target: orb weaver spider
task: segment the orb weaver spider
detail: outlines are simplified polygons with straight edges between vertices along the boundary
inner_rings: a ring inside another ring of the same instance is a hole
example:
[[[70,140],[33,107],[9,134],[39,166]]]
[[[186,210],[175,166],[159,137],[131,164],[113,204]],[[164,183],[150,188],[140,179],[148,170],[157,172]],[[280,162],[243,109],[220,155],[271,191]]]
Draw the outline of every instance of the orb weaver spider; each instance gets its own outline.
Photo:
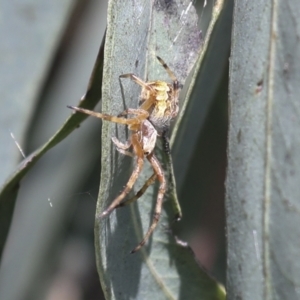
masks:
[[[164,61],[158,56],[156,57],[166,71],[173,83],[169,83],[160,80],[145,82],[134,74],[131,73],[120,75],[119,78],[129,78],[142,87],[140,98],[141,98],[141,105],[139,108],[149,112],[149,119],[159,133],[163,141],[163,149],[167,156],[167,163],[169,178],[170,191],[172,191],[172,195],[173,207],[176,214],[175,216],[175,220],[180,220],[182,216],[180,205],[177,198],[175,177],[174,174],[173,165],[169,142],[168,133],[171,121],[176,117],[179,111],[179,93],[182,87],[175,75]],[[134,201],[144,193],[148,186],[152,184],[155,180],[155,172],[146,182],[150,184],[145,184],[143,188],[137,193],[133,200]]]
[[[178,104],[179,86],[178,81],[173,73],[161,58],[157,58],[166,70],[173,82],[172,84],[161,81],[145,82],[133,74],[126,74],[120,75],[120,78],[129,78],[138,84],[142,86],[141,97],[141,106],[137,109],[128,109],[124,111],[116,117],[111,115],[96,112],[78,107],[66,106],[75,111],[83,113],[112,122],[127,125],[132,134],[128,143],[124,144],[114,137],[111,139],[116,146],[118,151],[126,155],[136,157],[136,165],[124,189],[113,201],[106,210],[105,209],[99,217],[104,217],[113,211],[115,208],[127,205],[135,201],[142,196],[149,186],[154,183],[157,178],[160,183],[153,218],[150,226],[143,239],[130,253],[136,252],[144,245],[155,229],[158,223],[161,213],[163,200],[166,190],[166,181],[163,169],[158,159],[154,154],[154,150],[158,134],[158,130],[162,130],[162,136],[168,149],[168,142],[165,134],[170,125],[170,121],[177,116],[179,108]],[[135,196],[124,201],[124,199],[131,190],[143,168],[145,157],[150,163],[154,172]],[[128,115],[135,116],[131,118],[124,118]],[[132,147],[133,153],[128,151]]]

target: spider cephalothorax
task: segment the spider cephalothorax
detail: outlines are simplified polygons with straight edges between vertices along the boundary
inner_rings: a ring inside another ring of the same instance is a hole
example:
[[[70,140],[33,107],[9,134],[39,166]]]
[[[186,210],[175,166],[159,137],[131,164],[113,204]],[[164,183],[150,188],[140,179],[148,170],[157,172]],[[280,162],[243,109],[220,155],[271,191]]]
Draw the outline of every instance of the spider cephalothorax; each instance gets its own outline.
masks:
[[[170,127],[170,122],[177,116],[179,109],[179,101],[178,101],[180,89],[180,85],[176,77],[167,65],[161,58],[157,56],[157,58],[162,65],[165,69],[172,80],[172,83],[168,83],[164,81],[157,80],[155,81],[145,82],[133,74],[124,74],[119,76],[122,78],[129,78],[131,79],[142,87],[141,96],[141,104],[140,109],[142,109],[149,112],[149,119],[156,129],[160,132],[164,131]]]

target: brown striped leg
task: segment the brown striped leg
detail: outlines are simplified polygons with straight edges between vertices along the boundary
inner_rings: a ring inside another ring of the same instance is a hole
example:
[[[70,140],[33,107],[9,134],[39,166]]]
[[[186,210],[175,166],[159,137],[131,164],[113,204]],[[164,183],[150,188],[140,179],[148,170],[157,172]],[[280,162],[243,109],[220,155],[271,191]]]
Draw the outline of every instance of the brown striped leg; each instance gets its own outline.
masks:
[[[102,213],[99,217],[103,217],[107,215],[119,205],[120,203],[130,191],[131,190],[139,175],[142,169],[143,165],[143,158],[138,158],[137,160],[137,164],[131,176],[124,189],[114,200],[108,208],[104,211]]]
[[[128,78],[132,80],[136,83],[142,87],[142,91],[141,95],[143,95],[143,91],[147,91],[151,93],[153,93],[154,92],[151,86],[148,82],[145,82],[139,78],[135,75],[131,73],[129,74],[124,74],[119,76],[119,78]],[[151,97],[148,97],[140,100],[142,100],[142,103],[141,108],[146,111],[147,111],[151,108],[154,103],[155,98]]]
[[[134,149],[134,151],[137,157],[137,160],[136,165],[124,189],[114,200],[108,208],[104,211],[102,213],[99,217],[103,217],[107,215],[113,210],[117,207],[130,191],[131,190],[139,175],[142,170],[143,165],[144,161],[144,155],[142,147],[140,143],[139,142],[138,135],[134,133],[131,137],[131,143]]]
[[[130,108],[123,111],[123,112],[118,115],[118,117],[127,116],[125,115],[131,114],[136,116],[136,119],[140,120],[138,121],[143,121],[149,117],[149,112],[143,109],[137,108],[139,109],[132,109]]]
[[[158,56],[157,57],[157,58],[164,68],[168,74],[169,76],[172,80],[173,81],[177,81],[177,79],[173,72],[172,72],[168,66],[163,60],[163,59]]]
[[[116,123],[118,123],[126,125],[135,125],[141,122],[140,121],[135,118],[129,118],[129,119],[117,117],[106,114],[101,113],[85,109],[78,107],[71,106],[67,106],[67,107],[76,111],[99,118]],[[145,120],[147,118],[146,116]]]
[[[135,196],[119,204],[116,208],[118,207],[122,207],[130,204],[134,202],[142,196],[150,185],[152,185],[155,181],[157,176],[155,172],[145,183],[141,189],[137,192]]]
[[[152,221],[152,223],[149,228],[143,239],[131,252],[132,253],[134,253],[140,249],[146,242],[156,227],[160,217],[161,213],[163,200],[166,189],[166,182],[162,168],[157,158],[152,154],[148,155],[147,158],[151,164],[155,172],[160,183],[155,209],[154,215]]]
[[[118,77],[121,78],[128,78],[132,80],[139,85],[143,87],[143,88],[150,89],[147,83],[148,82],[145,82],[132,73],[128,73],[130,74],[123,74]]]

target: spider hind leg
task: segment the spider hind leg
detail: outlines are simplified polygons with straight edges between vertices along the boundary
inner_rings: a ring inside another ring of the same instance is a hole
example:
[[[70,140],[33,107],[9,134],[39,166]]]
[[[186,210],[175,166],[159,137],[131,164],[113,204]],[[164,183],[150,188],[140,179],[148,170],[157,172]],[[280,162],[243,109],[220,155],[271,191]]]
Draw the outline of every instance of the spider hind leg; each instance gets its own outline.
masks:
[[[149,177],[143,186],[133,197],[128,199],[125,201],[120,203],[116,208],[122,207],[130,204],[134,202],[140,198],[146,191],[150,185],[151,185],[155,182],[157,174],[155,173],[150,177]]]
[[[136,165],[125,187],[121,193],[116,197],[106,210],[105,209],[99,217],[103,217],[107,215],[113,211],[123,200],[129,192],[130,192],[138,177],[143,168],[144,158],[141,144],[139,142],[137,134],[133,134],[131,138],[131,143],[134,149],[134,151],[137,157],[136,164]]]
[[[163,200],[166,189],[166,182],[163,170],[157,158],[152,154],[151,154],[146,157],[152,166],[158,179],[160,183],[159,189],[156,202],[154,214],[152,220],[152,222],[148,230],[143,239],[130,253],[132,254],[139,250],[147,241],[155,229],[158,223],[161,213]]]

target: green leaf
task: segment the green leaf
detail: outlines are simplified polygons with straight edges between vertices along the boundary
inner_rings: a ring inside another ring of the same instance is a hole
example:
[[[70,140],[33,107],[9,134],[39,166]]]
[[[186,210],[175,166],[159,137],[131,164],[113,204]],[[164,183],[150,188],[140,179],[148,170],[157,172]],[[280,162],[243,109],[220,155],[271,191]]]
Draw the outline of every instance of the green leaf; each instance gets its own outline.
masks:
[[[11,137],[10,133],[14,135],[19,144],[24,145],[25,141],[24,137],[26,133],[28,124],[32,116],[32,111],[36,104],[36,100],[41,90],[41,86],[47,75],[49,63],[56,48],[62,31],[64,27],[64,21],[70,13],[73,7],[72,1],[69,0],[62,3],[61,1],[40,1],[33,4],[28,1],[15,3],[8,1],[1,2],[0,35],[1,40],[6,42],[1,44],[1,61],[0,76],[1,80],[0,85],[1,94],[0,127],[0,163],[1,167],[0,176],[0,184],[3,185],[5,180],[14,170],[20,160],[20,154]],[[19,187],[16,182],[10,188],[10,193],[4,195],[0,200],[0,256],[2,252],[14,207],[15,200]]]
[[[0,252],[1,254],[5,243],[7,234],[10,226],[14,205],[18,192],[20,182],[28,172],[34,165],[45,153],[58,144],[72,132],[83,120],[87,118],[87,116],[82,114],[75,114],[70,116],[63,126],[45,144],[29,156],[25,158],[9,179],[5,182],[0,191]],[[80,104],[80,106],[91,109],[96,105],[101,98],[101,88],[103,64],[104,43],[104,39],[98,55],[87,91]]]
[[[299,203],[300,183],[300,107],[299,103],[300,85],[300,47],[299,36],[300,30],[299,21],[300,1],[236,1],[234,15],[233,42],[230,65],[230,121],[227,182],[227,204],[228,268],[227,277],[229,298],[256,299],[299,299],[300,273],[299,253],[300,245],[300,208]]]
[[[35,106],[43,83],[48,74],[49,63],[52,59],[58,44],[65,25],[65,20],[71,12],[74,6],[73,0],[67,0],[63,2],[58,0],[52,1],[41,0],[37,2],[25,1],[18,1],[14,3],[10,1],[1,1],[1,7],[0,30],[0,37],[3,42],[0,47],[1,53],[0,84],[2,108],[0,112],[0,162],[1,166],[0,179],[1,186],[5,180],[14,170],[20,160],[20,154],[11,137],[10,132],[14,135],[18,142],[23,146],[25,142],[24,139],[28,124],[32,116],[32,110]]]
[[[170,201],[166,201],[158,227],[146,245],[139,251],[133,255],[128,254],[141,240],[150,223],[157,192],[154,186],[150,187],[145,195],[134,204],[114,211],[107,219],[99,218],[100,214],[119,193],[126,183],[132,171],[132,158],[123,156],[114,149],[110,140],[113,135],[122,141],[128,140],[128,133],[123,126],[103,121],[102,134],[102,167],[100,188],[97,206],[95,230],[97,265],[106,299],[122,299],[126,298],[145,299],[191,299],[195,298],[208,299],[224,299],[224,289],[201,270],[188,249],[182,248],[176,243],[173,236],[168,232],[174,217]],[[124,104],[118,79],[119,75],[126,73],[134,73],[141,78],[151,80],[157,79],[170,81],[165,71],[154,56],[160,55],[183,83],[199,52],[200,39],[196,42],[199,32],[196,27],[195,8],[189,7],[190,1],[172,1],[168,7],[164,1],[135,1],[132,7],[121,1],[110,1],[108,12],[108,23],[105,53],[102,112],[116,115],[128,107],[138,107],[140,87],[128,80],[122,80],[125,99]],[[137,190],[153,172],[147,162],[136,185]],[[220,12],[224,2],[218,1],[215,8]],[[186,12],[184,22],[179,18],[182,12]],[[193,37],[194,43],[188,43],[188,37]]]
[[[231,30],[233,1],[225,1],[223,9],[222,3],[216,3],[213,13],[212,19],[207,30],[203,47],[195,66],[188,88],[187,93],[172,133],[171,146],[172,144],[172,154],[174,157],[174,167],[176,175],[176,180],[179,192],[182,190],[184,181],[187,175],[188,167],[193,163],[191,160],[200,134],[203,128],[204,122],[218,91],[218,88],[222,79],[224,71],[227,66],[230,47],[230,40],[229,38]]]

